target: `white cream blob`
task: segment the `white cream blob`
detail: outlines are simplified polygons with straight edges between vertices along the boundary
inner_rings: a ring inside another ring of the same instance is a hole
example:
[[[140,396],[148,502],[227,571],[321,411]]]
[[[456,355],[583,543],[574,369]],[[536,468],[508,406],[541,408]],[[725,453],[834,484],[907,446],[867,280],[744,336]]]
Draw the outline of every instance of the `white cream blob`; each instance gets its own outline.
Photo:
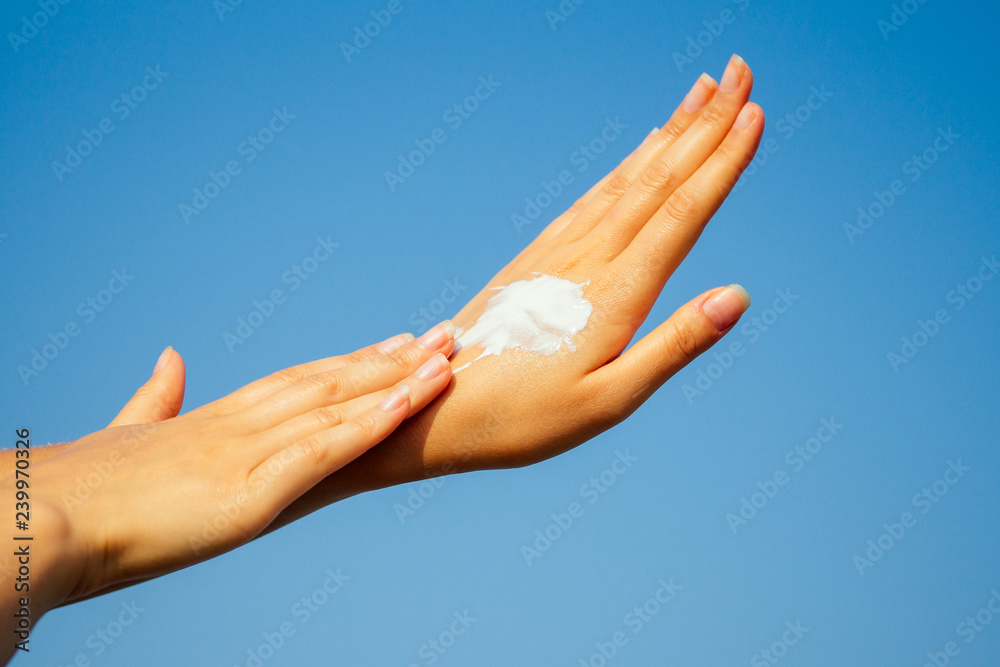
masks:
[[[593,305],[584,297],[582,287],[590,283],[577,284],[571,281],[537,273],[537,277],[529,280],[520,280],[494,289],[498,292],[489,298],[486,308],[473,327],[465,331],[460,330],[455,350],[480,345],[484,350],[474,361],[493,355],[499,355],[505,350],[517,348],[545,355],[553,354],[563,347],[576,351],[571,338],[586,326],[593,311]],[[472,361],[453,371],[458,372],[468,367]]]

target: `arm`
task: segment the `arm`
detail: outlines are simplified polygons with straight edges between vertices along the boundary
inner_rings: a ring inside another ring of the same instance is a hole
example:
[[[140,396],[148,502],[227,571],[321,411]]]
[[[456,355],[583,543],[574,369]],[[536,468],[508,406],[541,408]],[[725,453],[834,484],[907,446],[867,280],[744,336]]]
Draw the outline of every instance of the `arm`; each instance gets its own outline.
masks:
[[[406,418],[428,404],[447,384],[452,374],[446,355],[452,351],[454,327],[445,321],[417,340],[405,334],[345,357],[333,357],[286,369],[186,414],[152,422],[112,426],[60,447],[59,453],[40,460],[29,447],[15,450],[16,460],[31,461],[0,482],[0,497],[6,498],[5,525],[15,532],[12,548],[0,556],[0,632],[9,639],[0,650],[0,656],[9,660],[34,623],[51,608],[179,569],[231,550],[259,535],[281,510],[325,477],[380,442]],[[180,356],[171,351],[160,373],[184,373]],[[81,492],[81,471],[101,469],[100,478]]]
[[[735,55],[719,85],[704,74],[665,126],[648,137],[628,158],[553,222],[456,315],[454,322],[467,330],[483,311],[491,289],[540,272],[582,283],[590,281],[584,292],[595,308],[591,321],[575,340],[578,351],[549,357],[514,351],[477,361],[457,375],[437,400],[395,432],[384,444],[323,481],[279,516],[269,531],[326,505],[358,493],[453,472],[522,466],[551,457],[583,442],[626,418],[669,378],[729,332],[747,306],[742,289],[714,288],[692,299],[646,337],[626,349],[673,271],[678,267],[752,159],[764,130],[762,109],[749,101],[753,76],[745,63]],[[477,357],[480,349],[461,349],[452,360],[456,368]]]

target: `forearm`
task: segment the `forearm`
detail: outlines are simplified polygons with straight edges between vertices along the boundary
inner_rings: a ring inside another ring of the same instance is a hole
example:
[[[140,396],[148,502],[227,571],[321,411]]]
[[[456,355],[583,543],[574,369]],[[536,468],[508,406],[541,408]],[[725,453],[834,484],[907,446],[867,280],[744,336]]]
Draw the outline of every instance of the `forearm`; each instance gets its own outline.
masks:
[[[81,551],[74,545],[71,526],[60,520],[57,512],[51,511],[53,506],[35,492],[33,486],[28,487],[29,509],[20,513],[15,505],[18,491],[16,479],[11,477],[0,481],[0,505],[7,542],[0,552],[0,620],[0,636],[3,640],[0,650],[0,661],[9,661],[17,650],[29,651],[30,647],[29,633],[47,611],[61,604],[70,593],[81,572]],[[18,518],[23,520],[26,515],[29,519],[23,523],[27,530],[16,530]],[[34,463],[36,450],[31,450]]]

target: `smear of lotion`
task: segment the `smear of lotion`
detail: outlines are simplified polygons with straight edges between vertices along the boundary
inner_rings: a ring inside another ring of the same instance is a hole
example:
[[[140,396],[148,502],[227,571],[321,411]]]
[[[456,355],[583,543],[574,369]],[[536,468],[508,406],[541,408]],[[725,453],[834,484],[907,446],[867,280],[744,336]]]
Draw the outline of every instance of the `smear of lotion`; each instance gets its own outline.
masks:
[[[496,289],[497,293],[489,298],[487,307],[474,326],[467,331],[459,331],[456,349],[480,345],[484,350],[474,361],[493,355],[500,355],[504,350],[518,348],[546,355],[553,354],[564,346],[573,351],[572,337],[586,326],[594,307],[583,295],[582,287],[589,283],[578,284],[537,272],[537,277],[530,280],[520,280]],[[453,371],[458,372],[468,367],[472,361]]]

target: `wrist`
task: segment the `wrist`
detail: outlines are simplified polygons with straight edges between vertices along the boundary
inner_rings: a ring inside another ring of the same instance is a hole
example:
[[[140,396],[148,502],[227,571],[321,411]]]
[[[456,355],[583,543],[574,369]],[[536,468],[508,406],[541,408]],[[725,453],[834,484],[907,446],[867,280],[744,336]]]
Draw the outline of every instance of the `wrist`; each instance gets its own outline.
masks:
[[[43,493],[32,485],[27,488],[29,509],[16,508],[18,490],[14,477],[0,481],[0,516],[5,529],[0,534],[0,538],[8,543],[1,548],[4,555],[0,560],[0,594],[3,637],[19,637],[12,645],[25,638],[24,633],[33,628],[44,613],[68,600],[79,585],[86,561],[80,541],[76,539],[72,525],[59,505],[46,499]]]

